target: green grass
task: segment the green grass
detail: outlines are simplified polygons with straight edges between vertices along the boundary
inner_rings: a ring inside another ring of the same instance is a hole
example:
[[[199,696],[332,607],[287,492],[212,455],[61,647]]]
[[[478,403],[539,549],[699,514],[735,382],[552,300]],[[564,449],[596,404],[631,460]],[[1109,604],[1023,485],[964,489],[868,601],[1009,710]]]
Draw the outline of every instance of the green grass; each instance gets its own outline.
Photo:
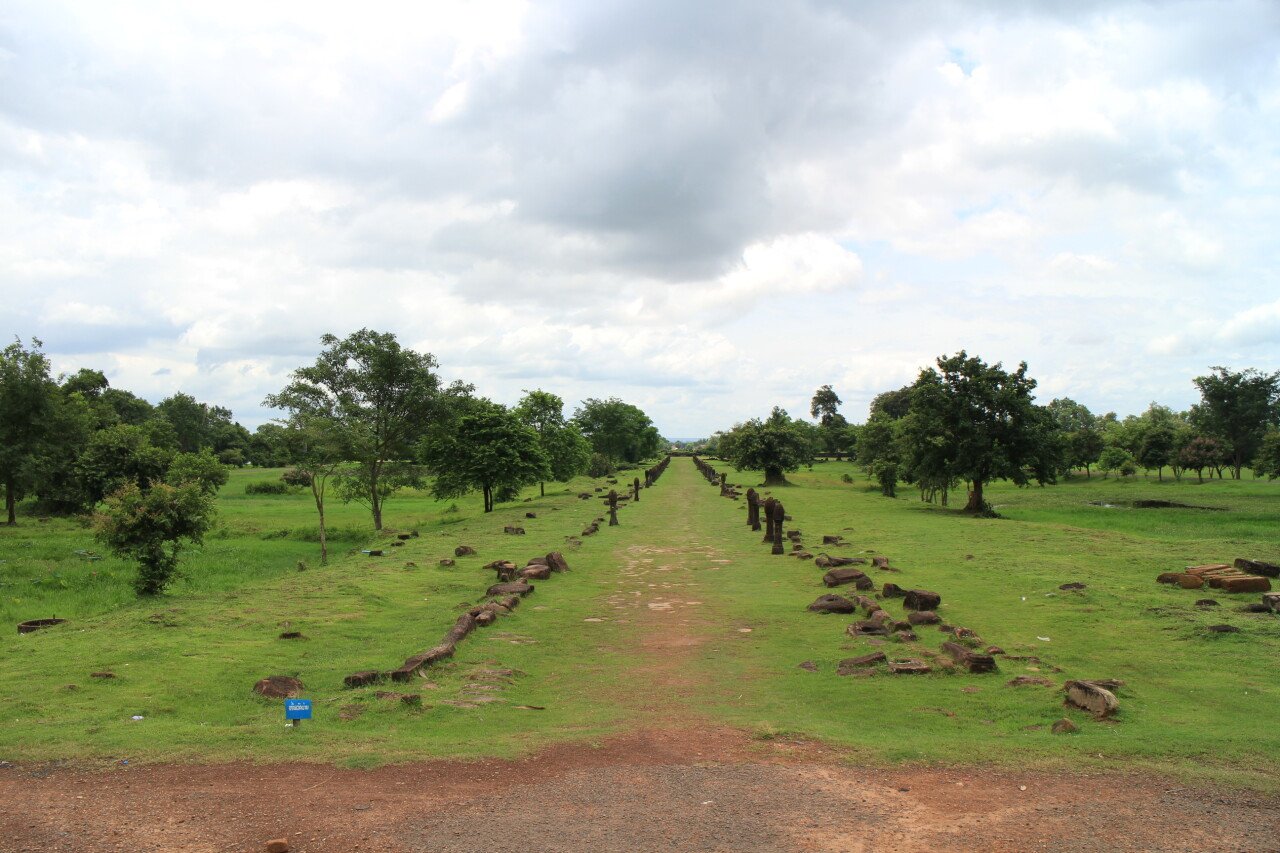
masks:
[[[851,544],[830,553],[888,555],[901,574],[870,572],[876,580],[940,591],[943,616],[1017,656],[1037,656],[1041,663],[1000,658],[1000,674],[836,677],[835,663],[872,647],[843,633],[850,617],[811,615],[804,607],[824,590],[814,563],[773,556],[746,527],[743,504],[720,498],[685,459],[676,459],[658,485],[622,514],[622,523],[570,549],[564,542],[603,510],[574,494],[595,485],[584,479],[483,516],[475,498],[451,506],[416,493],[388,503],[387,527],[423,534],[380,560],[357,553],[374,540],[363,507],[335,505],[330,522],[343,535],[330,567],[317,566],[310,496],[244,496],[242,483],[265,475],[239,471],[220,496],[221,528],[188,563],[190,577],[159,600],[136,601],[128,587],[128,567],[114,561],[82,562],[72,551],[93,546],[88,532],[70,522],[29,520],[0,536],[0,604],[10,623],[55,612],[71,622],[30,636],[0,635],[0,759],[321,760],[356,767],[435,756],[513,755],[564,738],[591,740],[626,728],[664,724],[653,709],[745,727],[762,737],[820,737],[869,762],[1005,763],[1018,766],[1143,768],[1275,790],[1280,740],[1273,723],[1280,692],[1280,618],[1242,614],[1238,605],[1258,597],[1176,590],[1153,582],[1157,573],[1192,563],[1246,556],[1280,559],[1280,485],[1260,481],[1195,483],[1082,479],[1043,489],[992,485],[988,497],[1006,518],[985,520],[919,502],[908,488],[899,499],[883,499],[850,464],[830,462],[790,476],[795,486],[776,490],[815,554],[823,534],[843,533]],[[437,641],[464,602],[475,602],[493,576],[479,567],[498,557],[520,560],[553,549],[564,549],[574,571],[542,584],[515,614],[465,640],[456,658],[409,685],[347,690],[341,677],[363,668],[388,668]],[[702,605],[683,629],[699,637],[677,664],[692,680],[692,692],[665,689],[639,641],[664,623],[613,617],[607,598],[628,588],[617,573],[641,546],[661,547],[675,577],[696,583]],[[1063,707],[1058,689],[1006,687],[1005,681],[1024,672],[1050,678],[1123,678],[1118,719],[1103,724]],[[253,681],[270,674],[299,675],[316,705],[316,720],[286,729],[279,705],[251,695]],[[505,701],[470,709],[452,706],[476,670],[502,667],[523,673],[499,693]],[[1137,510],[1097,505],[1153,498],[1222,509]],[[925,626],[913,650],[887,645],[889,653],[935,653],[943,635]],[[419,693],[421,710],[375,696],[378,690]],[[480,552],[446,569],[437,563],[464,542]],[[1064,715],[1081,725],[1078,735],[1054,736],[1048,726]],[[1203,628],[1222,621],[1241,627],[1239,634],[1212,636]],[[1192,602],[1207,595],[1224,606],[1202,612]],[[1058,590],[1067,580],[1088,584],[1081,594]],[[524,538],[501,534],[513,522],[527,527]],[[748,471],[730,478],[747,486],[761,479]],[[284,629],[303,631],[306,640],[279,640]],[[91,679],[95,670],[112,670],[116,680]],[[816,674],[796,668],[805,659],[819,664]]]

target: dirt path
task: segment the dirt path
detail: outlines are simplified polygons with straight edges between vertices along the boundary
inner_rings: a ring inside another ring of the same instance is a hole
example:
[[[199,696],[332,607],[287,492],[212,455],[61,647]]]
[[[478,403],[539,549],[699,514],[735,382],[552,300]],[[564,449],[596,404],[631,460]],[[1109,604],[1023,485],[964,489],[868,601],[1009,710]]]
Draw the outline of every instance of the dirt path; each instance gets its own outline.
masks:
[[[620,637],[642,653],[620,697],[647,722],[639,729],[598,744],[562,744],[520,761],[426,762],[362,771],[311,764],[117,767],[103,772],[54,767],[0,769],[0,851],[255,851],[271,838],[288,837],[293,851],[387,851],[391,853],[527,851],[931,851],[1280,850],[1280,801],[1248,793],[1187,788],[1158,777],[1131,775],[1069,775],[971,769],[880,769],[855,766],[842,752],[813,743],[759,739],[700,720],[693,697],[702,688],[691,662],[710,639],[732,629],[714,609],[707,584],[730,563],[684,516],[663,525],[660,541],[618,536],[619,575],[603,603],[602,617],[621,623]],[[686,461],[677,460],[664,480],[668,502],[715,500]]]

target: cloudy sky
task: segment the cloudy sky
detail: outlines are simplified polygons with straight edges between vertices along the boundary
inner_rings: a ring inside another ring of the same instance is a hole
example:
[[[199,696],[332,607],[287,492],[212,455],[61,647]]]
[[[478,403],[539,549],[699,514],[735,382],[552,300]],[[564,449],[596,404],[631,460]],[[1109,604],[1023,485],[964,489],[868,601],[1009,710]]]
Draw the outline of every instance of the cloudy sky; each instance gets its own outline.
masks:
[[[615,394],[646,409],[668,437],[697,437],[780,404],[801,415],[818,385],[834,384],[850,420],[861,421],[874,394],[907,383],[936,356],[965,348],[991,361],[1028,362],[1045,400],[1068,394],[1098,411],[1138,412],[1154,399],[1182,408],[1195,398],[1190,379],[1210,366],[1280,368],[1280,3],[1261,2],[730,2],[239,3],[5,1],[0,7],[0,335],[42,338],[58,370],[100,367],[114,384],[157,401],[178,389],[229,407],[250,427],[272,416],[259,403],[319,351],[319,335],[372,327],[437,356],[446,379],[464,378],[500,402],[542,386],[568,401]]]

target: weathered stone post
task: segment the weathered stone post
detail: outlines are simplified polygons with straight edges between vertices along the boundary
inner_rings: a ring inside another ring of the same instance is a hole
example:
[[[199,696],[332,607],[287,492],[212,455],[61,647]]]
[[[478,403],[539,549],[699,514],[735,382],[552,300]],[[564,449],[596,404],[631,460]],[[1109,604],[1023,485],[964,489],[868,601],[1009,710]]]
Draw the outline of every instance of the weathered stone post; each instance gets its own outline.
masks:
[[[775,501],[772,511],[774,533],[773,544],[771,553],[774,555],[780,555],[784,554],[783,541],[783,529],[785,518],[785,512],[782,503]]]
[[[633,479],[633,498],[636,502],[640,502],[640,495],[641,487],[639,477]]]
[[[616,490],[610,490],[607,500],[609,508],[609,526],[618,526],[617,513],[617,509],[618,495]]]
[[[756,531],[760,530],[760,526],[759,517],[760,513],[759,504],[759,497],[754,488],[749,488],[746,495],[748,511],[747,523],[752,531]]]
[[[776,502],[775,498],[770,497],[764,501],[763,506],[765,522],[765,534],[762,542],[766,544],[772,543],[774,538],[774,522],[773,509]]]

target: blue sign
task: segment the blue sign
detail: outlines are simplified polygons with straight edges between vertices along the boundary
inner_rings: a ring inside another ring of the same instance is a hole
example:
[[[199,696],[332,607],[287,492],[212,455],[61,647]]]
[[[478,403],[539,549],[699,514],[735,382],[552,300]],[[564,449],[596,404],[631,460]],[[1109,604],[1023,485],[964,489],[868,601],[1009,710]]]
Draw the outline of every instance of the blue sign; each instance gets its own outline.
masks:
[[[285,716],[286,720],[312,719],[312,707],[311,700],[307,699],[284,699],[285,709]]]

